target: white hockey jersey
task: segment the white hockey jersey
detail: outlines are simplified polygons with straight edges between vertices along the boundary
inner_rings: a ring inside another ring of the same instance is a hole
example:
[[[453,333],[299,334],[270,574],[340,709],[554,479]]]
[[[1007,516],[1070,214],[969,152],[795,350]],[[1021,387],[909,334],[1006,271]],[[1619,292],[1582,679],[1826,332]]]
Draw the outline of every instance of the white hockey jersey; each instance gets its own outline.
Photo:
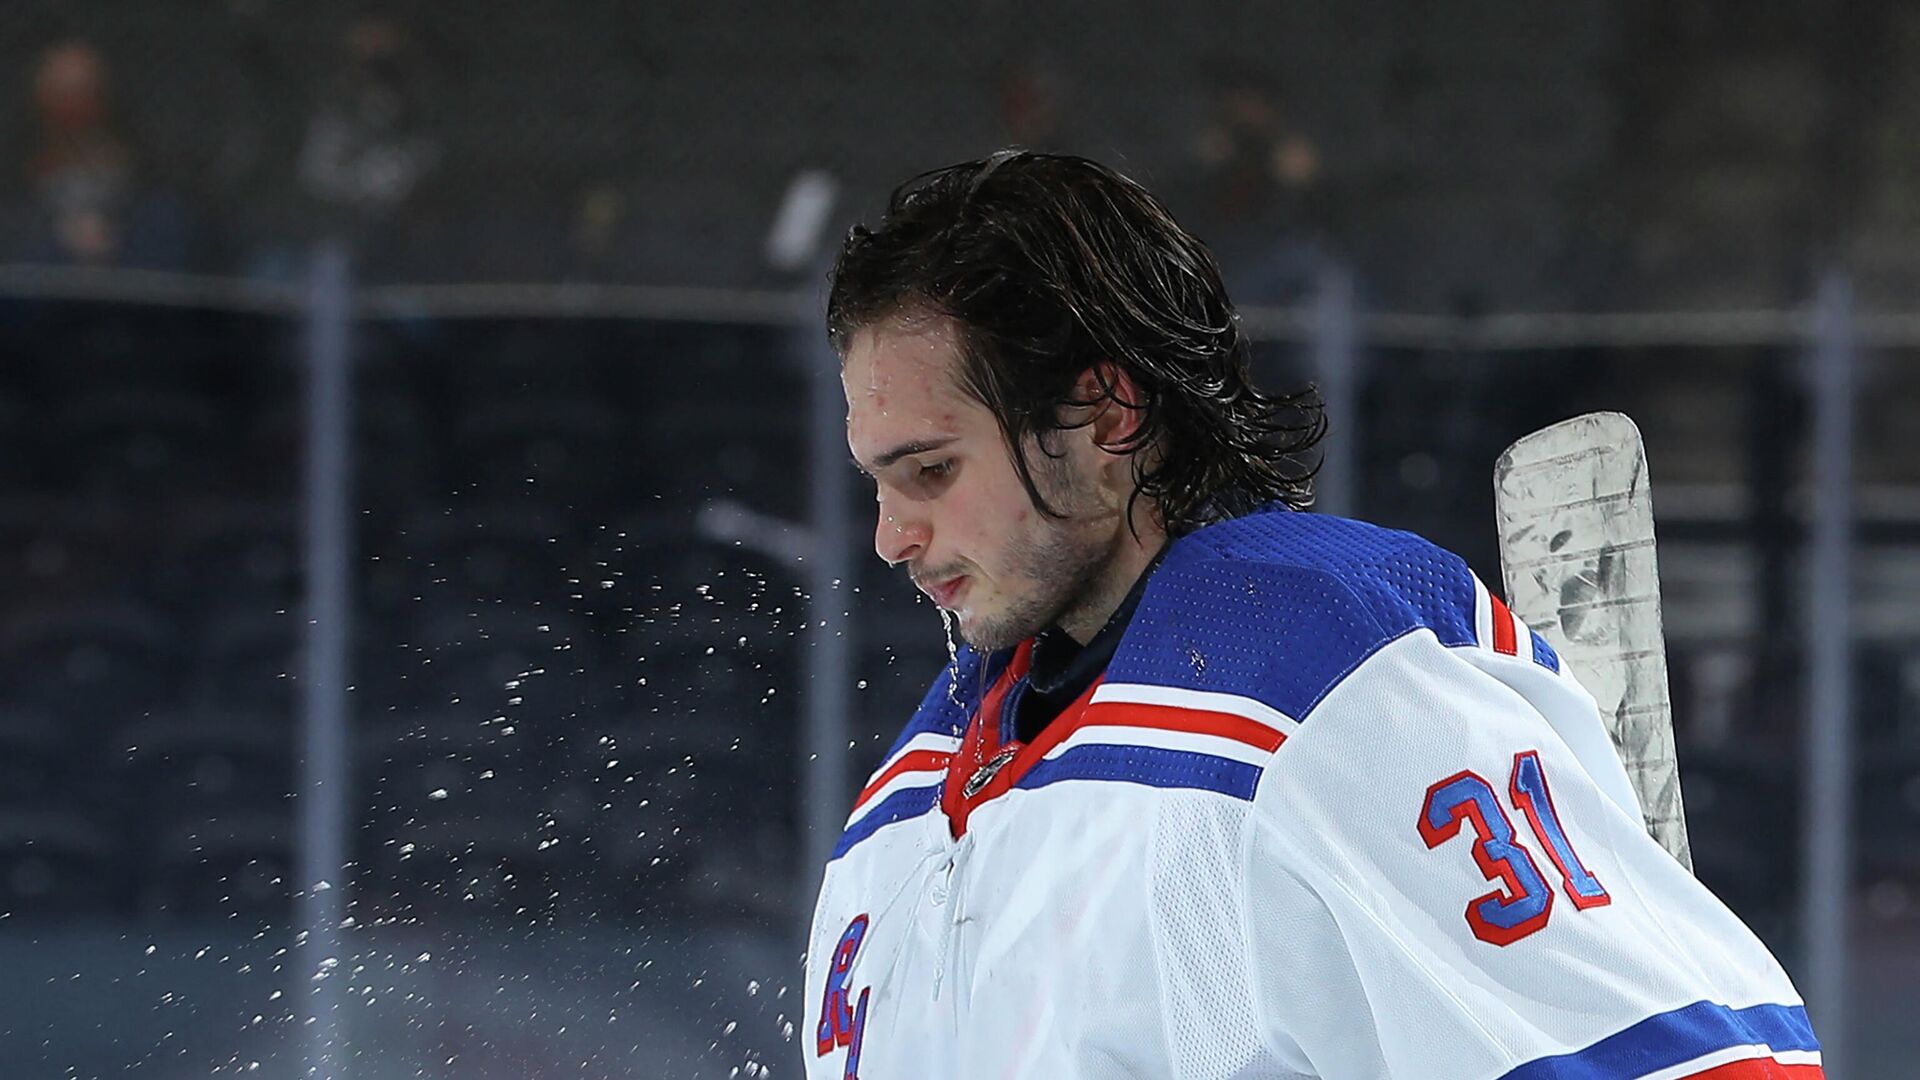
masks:
[[[1102,677],[1028,744],[1012,740],[1031,644],[984,657],[968,649],[937,682],[859,798],[825,873],[809,944],[802,1051],[814,1080],[1261,1078],[1515,1080],[1820,1078],[1819,1048],[1790,980],[1749,929],[1646,835],[1637,803],[1589,695],[1457,558],[1410,534],[1277,508],[1202,529],[1171,544]]]

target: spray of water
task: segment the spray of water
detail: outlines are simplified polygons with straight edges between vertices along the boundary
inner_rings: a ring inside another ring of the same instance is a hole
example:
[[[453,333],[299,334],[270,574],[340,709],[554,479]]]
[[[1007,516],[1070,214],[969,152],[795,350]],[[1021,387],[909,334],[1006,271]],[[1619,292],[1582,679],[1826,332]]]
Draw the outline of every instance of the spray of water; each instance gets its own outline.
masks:
[[[963,707],[958,695],[959,670],[958,665],[958,645],[956,625],[952,613],[942,607],[939,612],[944,628],[949,661],[947,692],[950,702],[957,707]]]

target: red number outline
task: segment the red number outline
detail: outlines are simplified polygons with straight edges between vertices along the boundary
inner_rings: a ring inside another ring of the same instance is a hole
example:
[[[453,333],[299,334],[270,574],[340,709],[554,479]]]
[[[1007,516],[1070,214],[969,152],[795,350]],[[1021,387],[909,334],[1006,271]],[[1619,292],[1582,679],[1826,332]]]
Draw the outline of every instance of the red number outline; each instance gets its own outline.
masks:
[[[1515,754],[1510,783],[1510,794],[1515,804],[1527,818],[1531,828],[1559,872],[1568,898],[1579,911],[1609,905],[1612,899],[1604,886],[1585,866],[1564,830],[1537,750],[1528,750]],[[1545,803],[1545,811],[1552,823],[1552,829],[1544,821],[1532,795],[1521,787],[1522,762],[1529,758],[1533,761]],[[1575,882],[1581,879],[1592,882],[1598,894],[1582,894]],[[1578,870],[1578,875],[1572,872],[1561,852],[1562,843]]]
[[[1505,886],[1469,900],[1464,914],[1476,938],[1503,947],[1542,929],[1551,915],[1554,894],[1528,849],[1520,841],[1492,785],[1472,770],[1464,770],[1428,786],[1419,821],[1420,834],[1430,850],[1458,835],[1463,821],[1471,821],[1476,835],[1472,848],[1473,858],[1487,880]],[[1442,790],[1462,780],[1473,780],[1488,794],[1484,802],[1498,810],[1505,837],[1497,835],[1482,810],[1482,799],[1459,799],[1444,808],[1449,818],[1443,826],[1431,822],[1431,807]],[[1513,860],[1516,855],[1524,862],[1526,876],[1539,885],[1544,901],[1539,912],[1506,928],[1493,924],[1483,910],[1489,902],[1502,909],[1530,900],[1535,893],[1522,880]],[[1497,843],[1510,854],[1493,855],[1491,848]]]

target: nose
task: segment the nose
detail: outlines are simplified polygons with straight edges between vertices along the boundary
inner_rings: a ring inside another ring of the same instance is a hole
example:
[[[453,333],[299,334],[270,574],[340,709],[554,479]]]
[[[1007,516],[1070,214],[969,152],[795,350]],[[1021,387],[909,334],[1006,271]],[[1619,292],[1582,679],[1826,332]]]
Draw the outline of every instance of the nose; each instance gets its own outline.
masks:
[[[880,558],[891,566],[910,560],[922,552],[930,541],[930,526],[919,515],[903,516],[896,513],[884,498],[878,503],[878,520],[875,535],[875,551]]]

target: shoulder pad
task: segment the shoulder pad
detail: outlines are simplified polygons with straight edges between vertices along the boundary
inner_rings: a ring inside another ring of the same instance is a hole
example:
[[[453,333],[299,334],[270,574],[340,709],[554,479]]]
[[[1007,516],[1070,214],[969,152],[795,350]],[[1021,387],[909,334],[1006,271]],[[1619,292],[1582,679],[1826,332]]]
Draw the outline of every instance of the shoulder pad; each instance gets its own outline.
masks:
[[[1446,646],[1475,643],[1475,581],[1464,560],[1415,535],[1355,521],[1286,510],[1267,510],[1205,528],[1176,541],[1150,583],[1109,672],[1109,679],[1227,693],[1255,699],[1293,719],[1303,719],[1326,694],[1374,652],[1406,633],[1428,629]]]

